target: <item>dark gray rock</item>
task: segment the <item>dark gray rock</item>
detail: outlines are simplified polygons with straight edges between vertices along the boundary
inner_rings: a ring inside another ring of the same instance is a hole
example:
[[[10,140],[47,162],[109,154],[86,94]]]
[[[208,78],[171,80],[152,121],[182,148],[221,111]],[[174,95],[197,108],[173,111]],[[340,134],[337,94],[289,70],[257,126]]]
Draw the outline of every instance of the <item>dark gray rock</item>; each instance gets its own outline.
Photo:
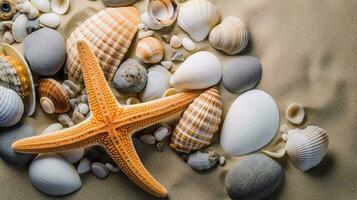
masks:
[[[222,81],[225,88],[229,91],[233,93],[240,93],[244,92],[253,88],[257,85],[261,78],[262,74],[262,66],[259,60],[252,56],[241,56],[235,58],[228,62],[223,71]]]
[[[277,162],[270,158],[262,154],[253,154],[244,157],[238,161],[232,169],[228,172],[226,179],[226,188],[227,192],[231,199],[248,200],[259,200],[271,194],[279,185],[283,179],[283,171],[281,166]]]
[[[13,165],[20,166],[24,166],[28,164],[31,160],[33,160],[36,155],[37,154],[27,154],[19,153],[15,152],[12,148],[12,143],[20,139],[37,135],[35,131],[29,126],[21,123],[18,123],[18,124],[12,127],[6,128],[1,128],[0,133],[0,157],[6,162]]]
[[[31,70],[40,75],[45,76],[50,76],[56,74],[60,70],[63,65],[65,61],[66,55],[65,43],[64,39],[60,33],[52,29],[47,28],[43,28],[39,30],[32,33],[24,39],[23,47],[24,55],[30,66]]]
[[[139,0],[102,0],[104,4],[108,6],[113,7],[125,6],[133,4]]]
[[[120,65],[119,68],[116,73],[113,80],[114,86],[122,92],[127,93],[137,93],[143,90],[146,84],[147,80],[147,71],[144,66],[143,66],[137,61],[133,59],[128,59]]]

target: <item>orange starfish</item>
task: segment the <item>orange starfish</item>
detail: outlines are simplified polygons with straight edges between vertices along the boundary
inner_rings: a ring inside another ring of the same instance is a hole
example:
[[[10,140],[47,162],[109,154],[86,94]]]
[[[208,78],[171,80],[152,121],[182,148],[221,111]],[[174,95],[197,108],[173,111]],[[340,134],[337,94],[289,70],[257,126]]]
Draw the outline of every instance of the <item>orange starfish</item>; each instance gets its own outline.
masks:
[[[92,114],[88,119],[77,125],[51,134],[26,138],[15,142],[12,146],[16,151],[26,153],[39,153],[62,152],[92,145],[99,145],[103,146],[116,163],[129,178],[140,187],[153,195],[160,197],[167,197],[167,191],[158,181],[153,178],[140,161],[131,139],[133,133],[144,128],[163,120],[183,110],[198,96],[198,92],[182,93],[145,103],[128,106],[122,106],[118,104],[106,81],[104,75],[93,52],[85,41],[79,41],[77,45],[90,107]]]

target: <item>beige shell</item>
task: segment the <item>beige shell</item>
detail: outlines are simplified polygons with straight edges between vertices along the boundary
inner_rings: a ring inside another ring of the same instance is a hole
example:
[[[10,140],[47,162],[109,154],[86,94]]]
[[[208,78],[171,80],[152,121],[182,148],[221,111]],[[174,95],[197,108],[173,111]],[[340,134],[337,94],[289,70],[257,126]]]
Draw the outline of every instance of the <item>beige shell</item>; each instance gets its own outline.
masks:
[[[70,0],[51,0],[51,7],[53,12],[57,14],[63,15],[64,14],[68,11],[70,3]]]
[[[178,6],[176,0],[149,0],[148,6],[147,8],[149,17],[153,22],[154,23],[159,24],[164,27],[169,26],[174,23],[177,17],[178,13]]]
[[[41,106],[45,112],[50,114],[55,113],[63,113],[67,112],[70,108],[69,96],[64,88],[60,83],[53,79],[49,78],[45,79],[41,79],[38,84],[38,88]]]
[[[303,122],[305,116],[305,112],[304,108],[301,104],[297,103],[291,103],[288,107],[285,113],[285,115],[288,121],[292,123],[292,124],[299,125]]]
[[[133,38],[137,30],[140,19],[139,11],[134,7],[121,7],[117,8],[107,8],[99,12],[88,19],[78,26],[70,35],[66,42],[67,54],[67,69],[70,80],[77,82],[82,82],[83,80],[76,44],[78,40],[85,40],[93,50],[97,57],[101,67],[107,80],[111,82],[126,52],[129,48]]]
[[[223,51],[228,54],[232,54],[230,55],[236,54],[243,50],[247,45],[249,40],[249,37],[247,29],[243,22],[238,18],[236,17],[228,17],[224,19],[222,23],[213,28],[211,32],[210,31],[209,40],[210,44],[215,48]]]
[[[138,58],[142,61],[150,64],[157,63],[161,61],[163,57],[164,51],[162,43],[157,39],[153,37],[148,37],[138,42],[135,53]]]
[[[214,134],[218,131],[222,116],[222,102],[220,98],[219,91],[215,88],[211,88],[203,93],[196,99],[194,101],[183,114],[178,124],[175,128],[172,135],[171,140],[170,147],[171,147],[180,152],[188,153],[195,150],[198,150],[211,144],[214,138]]]

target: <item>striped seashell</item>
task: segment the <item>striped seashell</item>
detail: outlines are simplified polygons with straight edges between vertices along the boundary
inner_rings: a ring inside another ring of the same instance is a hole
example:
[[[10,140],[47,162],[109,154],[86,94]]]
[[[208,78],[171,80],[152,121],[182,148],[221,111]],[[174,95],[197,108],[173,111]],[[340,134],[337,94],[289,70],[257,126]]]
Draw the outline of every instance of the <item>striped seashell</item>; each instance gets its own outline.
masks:
[[[67,40],[66,46],[67,50],[67,70],[71,81],[82,82],[83,80],[76,44],[78,40],[85,40],[93,50],[97,57],[101,67],[107,80],[111,82],[125,54],[128,49],[137,30],[140,19],[139,11],[134,7],[122,7],[118,8],[107,8],[94,15],[85,21],[72,32]]]
[[[24,106],[22,101],[19,95],[14,91],[10,89],[0,86],[0,127],[9,127],[14,125],[18,122],[19,122],[23,114],[24,110]]]
[[[68,111],[70,109],[70,105],[69,96],[64,88],[60,83],[53,79],[49,78],[45,79],[41,79],[38,84],[39,95],[40,97],[40,102],[41,106],[45,112],[50,114],[55,113],[64,113]]]
[[[138,58],[143,62],[151,64],[160,62],[162,60],[164,52],[164,49],[162,43],[157,39],[153,37],[146,37],[138,43],[136,49],[135,53]]]
[[[188,153],[195,150],[198,150],[211,144],[213,141],[214,134],[218,131],[220,122],[221,122],[223,104],[220,98],[219,91],[215,88],[211,88],[203,93],[196,99],[194,101],[183,114],[178,124],[175,128],[172,135],[171,140],[170,147],[171,147],[180,152]]]

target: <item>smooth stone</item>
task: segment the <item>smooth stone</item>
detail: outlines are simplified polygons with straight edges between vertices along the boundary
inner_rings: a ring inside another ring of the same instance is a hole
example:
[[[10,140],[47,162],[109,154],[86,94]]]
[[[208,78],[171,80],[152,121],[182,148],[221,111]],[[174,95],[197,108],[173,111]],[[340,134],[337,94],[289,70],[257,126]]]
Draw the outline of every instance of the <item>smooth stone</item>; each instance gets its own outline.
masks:
[[[224,165],[226,160],[224,156],[220,156],[219,159],[219,163],[222,167]]]
[[[58,116],[58,120],[61,124],[68,125],[72,122],[72,121],[69,115],[67,114],[59,114]]]
[[[104,4],[111,7],[115,7],[126,6],[133,4],[139,0],[102,0]]]
[[[155,144],[155,137],[153,135],[149,134],[144,134],[146,135],[142,135],[141,134],[140,139],[143,143],[152,145]]]
[[[228,173],[225,180],[226,188],[228,194],[232,199],[247,200],[259,200],[264,198],[271,194],[279,185],[283,179],[283,171],[281,166],[277,162],[270,158],[262,154],[254,154],[245,156],[238,160],[233,167]]]
[[[29,64],[32,71],[40,75],[45,76],[50,76],[56,74],[62,67],[65,61],[66,55],[65,42],[63,36],[58,32],[52,29],[48,28],[43,28],[34,32],[27,36],[23,43],[23,47],[24,55],[26,59]]]
[[[212,153],[205,153],[198,151],[194,153],[189,155],[187,162],[188,165],[192,168],[196,170],[206,170],[211,168],[215,166],[217,162],[216,157],[217,156],[210,154]]]
[[[109,173],[109,171],[104,164],[103,164],[99,162],[96,162],[92,163],[91,167],[93,174],[97,177],[102,179],[107,177]]]
[[[110,172],[118,172],[119,170],[119,168],[110,163],[106,163],[105,166]]]
[[[37,135],[37,134],[30,126],[23,124],[21,122],[16,125],[11,127],[5,128],[1,128],[0,131],[0,157],[6,162],[12,165],[18,166],[23,167],[21,166],[25,166],[28,164],[35,158],[36,154],[28,154],[18,153],[13,150],[11,146],[13,142],[17,141],[17,140]]]
[[[186,37],[182,39],[182,46],[188,51],[194,51],[196,49],[196,45],[190,38]]]
[[[84,148],[78,148],[80,149],[73,150],[66,152],[64,152],[60,153],[61,156],[70,163],[72,164],[76,163],[82,159],[84,155]]]
[[[64,80],[63,83],[64,84],[68,86],[75,94],[79,94],[81,91],[81,87],[70,80]]]
[[[89,172],[91,169],[91,163],[88,158],[82,158],[79,163],[78,168],[77,166],[77,171],[79,174],[83,174]]]
[[[154,135],[156,141],[161,141],[171,134],[171,132],[170,128],[164,126],[159,128],[154,132]]]
[[[137,93],[143,90],[146,84],[147,80],[147,71],[144,66],[142,66],[139,62],[134,59],[128,59],[120,65],[114,77],[113,82],[115,87],[122,92],[127,93]]]
[[[72,119],[73,123],[77,124],[85,120],[86,119],[84,115],[81,113],[77,111],[74,111],[72,115]]]
[[[173,48],[180,48],[182,45],[182,39],[176,35],[173,35],[170,39],[170,46]]]
[[[60,123],[55,123],[53,124],[52,124],[48,126],[43,130],[41,134],[46,134],[61,130],[62,129],[64,128],[62,124]]]
[[[86,115],[89,113],[89,106],[87,104],[83,103],[82,103],[78,105],[78,109],[81,114]]]
[[[261,78],[262,74],[262,66],[259,60],[252,56],[241,56],[234,58],[228,62],[223,71],[222,81],[225,88],[229,91],[233,93],[241,93],[254,88],[259,82]]]
[[[61,21],[60,22],[60,18],[59,15],[58,15],[54,13],[44,13],[46,14],[42,14],[39,18],[40,23],[46,26],[51,28],[55,28],[59,26]]]
[[[162,142],[157,142],[156,147],[159,152],[165,151],[164,150],[164,143]]]

